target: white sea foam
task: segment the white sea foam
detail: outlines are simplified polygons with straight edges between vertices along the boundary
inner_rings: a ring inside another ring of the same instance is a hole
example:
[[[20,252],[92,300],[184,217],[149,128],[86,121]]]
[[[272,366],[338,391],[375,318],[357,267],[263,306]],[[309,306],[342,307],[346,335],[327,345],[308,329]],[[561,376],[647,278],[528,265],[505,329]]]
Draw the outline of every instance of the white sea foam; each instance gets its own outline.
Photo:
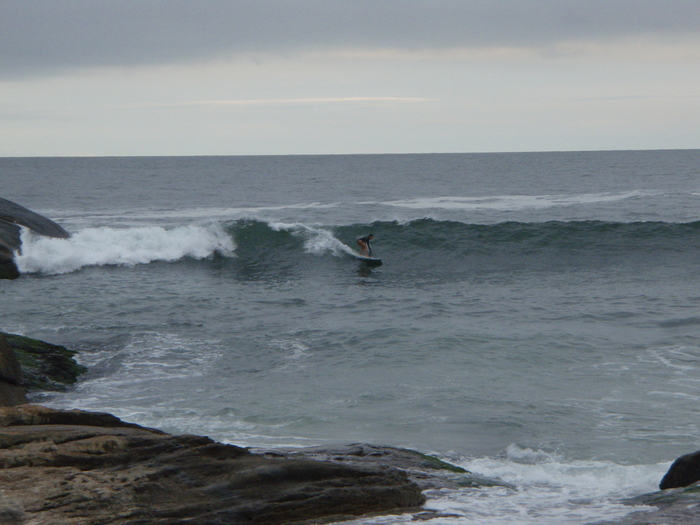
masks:
[[[168,229],[153,226],[120,229],[107,227],[89,228],[76,233],[67,239],[50,238],[36,235],[25,228],[22,233],[22,251],[16,258],[17,266],[22,273],[61,274],[71,272],[87,266],[122,265],[129,266],[157,261],[173,261],[188,257],[196,259],[207,258],[218,252],[228,256],[232,255],[235,248],[232,238],[218,225],[213,224],[208,226],[191,225]]]
[[[310,349],[307,345],[300,341],[295,339],[274,339],[270,341],[270,345],[277,348],[285,353],[284,359],[292,361],[296,361],[300,359],[309,357],[310,353]]]
[[[282,353],[283,363],[279,370],[292,371],[298,371],[307,368],[309,365],[308,361],[312,355],[311,348],[300,340],[289,338],[283,339],[274,339],[269,342],[270,346]]]
[[[202,376],[221,355],[220,342],[216,340],[208,340],[185,338],[174,333],[152,332],[146,332],[133,335],[131,341],[118,351],[110,349],[99,352],[88,352],[79,354],[81,362],[91,369],[110,369],[111,373],[104,377],[81,383],[79,389],[96,392],[95,386],[99,385],[100,389],[119,389],[126,385],[140,385],[155,381],[197,377]]]
[[[631,198],[647,196],[657,194],[647,191],[631,191],[618,193],[598,193],[567,195],[508,195],[484,197],[471,197],[449,196],[388,201],[379,203],[361,203],[365,204],[379,204],[389,206],[414,209],[468,210],[484,210],[513,211],[531,209],[544,209],[557,206],[568,206],[582,204],[606,203],[615,202]]]
[[[166,407],[158,397],[163,385],[179,380],[189,380],[206,375],[220,358],[222,354],[220,341],[184,337],[174,333],[160,332],[144,332],[133,335],[129,343],[119,350],[108,348],[99,351],[81,352],[76,358],[97,376],[82,380],[76,388],[67,393],[57,403],[53,400],[43,401],[49,406],[78,408],[86,410],[106,410],[128,421],[153,426],[172,424],[168,419],[171,414],[183,414],[175,407],[183,398],[183,394],[173,393]],[[191,420],[194,416],[191,410],[186,413]]]
[[[444,516],[424,521],[434,525],[562,525],[581,525],[597,521],[618,519],[634,511],[652,510],[648,507],[624,505],[623,499],[657,490],[658,481],[671,464],[643,465],[622,465],[606,461],[569,461],[555,455],[511,445],[504,457],[476,458],[460,462],[461,466],[478,475],[500,479],[513,485],[515,489],[498,486],[455,490],[429,490],[426,507]],[[382,517],[347,522],[352,525],[401,525],[414,523],[408,514],[403,517]]]

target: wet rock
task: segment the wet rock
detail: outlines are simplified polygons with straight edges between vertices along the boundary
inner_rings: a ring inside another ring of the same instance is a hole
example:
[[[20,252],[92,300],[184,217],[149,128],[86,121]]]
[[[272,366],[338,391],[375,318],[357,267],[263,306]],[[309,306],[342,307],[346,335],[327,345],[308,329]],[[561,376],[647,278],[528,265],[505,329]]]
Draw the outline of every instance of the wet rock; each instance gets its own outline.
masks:
[[[5,279],[15,279],[19,277],[20,273],[14,261],[14,252],[18,250],[21,244],[20,235],[20,228],[14,222],[10,222],[4,219],[0,215],[0,278]]]
[[[12,253],[6,250],[4,250],[0,246],[0,279],[17,279],[20,275],[19,270],[14,262]]]
[[[0,332],[0,336],[14,352],[22,370],[22,385],[28,392],[39,391],[65,391],[77,381],[78,376],[88,370],[83,366],[77,363],[74,358],[77,352],[58,345],[55,345],[27,337]]]
[[[71,235],[65,229],[53,221],[45,217],[22,206],[0,197],[0,219],[8,223],[24,226],[42,235],[59,238],[67,238]]]
[[[372,513],[404,511],[422,505],[424,498],[419,487],[398,469],[373,465],[347,465],[313,459],[264,456],[239,447],[217,443],[205,437],[187,435],[177,436],[123,422],[110,414],[58,410],[32,405],[0,408],[0,485],[3,489],[0,505],[0,515],[7,523],[28,524],[177,524],[185,522],[196,525],[237,524],[292,524],[312,521],[319,523]]]
[[[157,434],[165,435],[163,431],[142,427],[132,423],[124,422],[112,414],[100,412],[93,412],[78,410],[59,410],[46,407],[39,405],[28,404],[10,409],[0,409],[0,428],[5,429],[12,427],[39,425],[67,425],[87,427],[122,428],[138,429]]]
[[[10,384],[0,380],[0,406],[15,406],[27,403],[27,398],[24,389],[20,386]]]
[[[680,457],[672,464],[668,471],[662,479],[659,486],[661,490],[688,486],[700,480],[700,451],[688,454]]]
[[[69,233],[55,222],[43,216],[6,199],[0,198],[0,279],[14,279],[19,277],[19,272],[13,260],[14,252],[18,251],[21,245],[20,232],[20,226],[24,226],[41,235],[59,238],[69,238]]]
[[[16,385],[20,385],[22,382],[22,372],[19,361],[17,359],[14,351],[5,338],[3,333],[0,333],[0,380]]]
[[[386,446],[380,446],[356,443],[357,444],[310,447],[298,449],[282,449],[262,451],[267,457],[274,457],[297,458],[301,457],[358,466],[374,465],[399,469],[405,472],[409,478],[424,490],[449,488],[456,489],[467,487],[475,488],[493,486],[501,486],[511,489],[516,488],[500,480],[478,476],[460,467],[441,460],[438,458],[408,449]]]
[[[21,385],[22,381],[22,370],[13,350],[7,342],[3,335],[0,332],[0,406],[13,406],[27,403],[26,393],[24,389]]]

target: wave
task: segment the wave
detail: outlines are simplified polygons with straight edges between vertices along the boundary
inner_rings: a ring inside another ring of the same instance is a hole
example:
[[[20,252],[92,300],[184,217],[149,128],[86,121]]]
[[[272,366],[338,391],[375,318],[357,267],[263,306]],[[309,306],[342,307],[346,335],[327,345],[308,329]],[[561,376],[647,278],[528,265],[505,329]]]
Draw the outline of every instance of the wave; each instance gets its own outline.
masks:
[[[376,222],[370,225],[333,228],[334,234],[340,239],[354,243],[353,239],[371,231],[375,236],[374,244],[377,255],[404,259],[441,261],[460,260],[497,262],[537,260],[553,264],[569,261],[586,260],[602,261],[615,258],[619,260],[673,256],[684,254],[695,257],[700,249],[700,221],[687,223],[643,222],[630,223],[595,221],[546,222],[536,223],[506,222],[490,225],[420,219],[403,224],[396,222]]]
[[[428,219],[418,219],[403,223],[396,221],[377,221],[370,224],[358,224],[346,226],[307,225],[299,223],[282,223],[253,220],[243,220],[227,223],[225,228],[236,240],[264,245],[290,242],[293,238],[305,252],[317,254],[347,252],[349,244],[354,247],[355,239],[370,232],[375,234],[377,244],[391,248],[419,246],[427,250],[446,248],[451,252],[480,251],[502,247],[509,250],[525,250],[546,247],[558,247],[562,249],[581,249],[596,246],[617,246],[621,249],[668,248],[674,245],[681,247],[700,241],[700,221],[687,223],[646,222],[564,221],[553,221],[537,223],[506,222],[490,225],[476,224]]]
[[[211,257],[215,254],[232,255],[235,248],[232,238],[224,232],[220,225],[202,226],[191,225],[169,229],[158,227],[144,227],[117,229],[108,227],[88,228],[74,234],[68,239],[49,238],[36,235],[29,230],[23,230],[21,236],[22,244],[21,251],[15,259],[21,273],[61,274],[71,272],[87,266],[117,265],[130,266],[158,261],[176,261],[186,257],[200,259]]]
[[[373,254],[383,259],[384,265],[380,271],[391,274],[400,281],[462,279],[470,275],[497,272],[540,272],[616,268],[631,272],[656,268],[687,268],[697,264],[697,255],[700,251],[700,222],[689,223],[576,221],[531,223],[510,222],[488,225],[426,219],[420,219],[404,223],[383,221],[345,226],[278,225],[261,221],[239,221],[228,224],[226,228],[237,244],[238,264],[256,278],[266,274],[273,278],[286,278],[293,273],[299,275],[312,265],[318,267],[324,260],[328,265],[357,247],[354,240],[370,233],[374,233]]]
[[[694,259],[700,248],[700,223],[573,221],[532,223],[508,222],[486,225],[428,219],[420,219],[407,222],[385,221],[344,226],[315,225],[242,219],[233,221],[175,227],[88,228],[74,234],[68,239],[54,239],[37,236],[26,229],[22,234],[22,252],[16,259],[21,273],[61,274],[89,266],[117,265],[130,266],[160,261],[178,261],[184,259],[234,258],[240,267],[272,269],[306,264],[312,259],[342,258],[357,249],[354,240],[369,233],[374,233],[374,254],[392,262],[397,269],[410,266],[414,268],[461,268],[468,262],[469,268],[555,267],[565,265],[598,265],[613,260],[626,264],[643,260],[650,262],[687,255]]]

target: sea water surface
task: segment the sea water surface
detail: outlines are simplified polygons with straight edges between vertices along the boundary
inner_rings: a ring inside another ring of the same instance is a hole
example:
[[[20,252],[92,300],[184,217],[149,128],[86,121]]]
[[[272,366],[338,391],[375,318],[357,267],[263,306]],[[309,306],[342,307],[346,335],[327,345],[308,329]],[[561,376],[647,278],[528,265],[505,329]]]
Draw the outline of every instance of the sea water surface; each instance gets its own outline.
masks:
[[[498,477],[515,486],[430,492],[427,506],[452,515],[428,521],[447,524],[582,524],[621,517],[638,508],[622,505],[625,498],[653,491],[673,459],[700,447],[700,150],[681,151],[244,157],[0,158],[1,196],[54,219],[72,233],[71,239],[48,239],[23,231],[23,248],[17,259],[23,277],[15,281],[0,281],[0,329],[75,348],[89,371],[70,392],[35,395],[35,400],[54,407],[109,411],[128,421],[177,433],[197,433],[240,446],[265,447],[361,442],[407,447],[433,454],[485,476]],[[384,265],[367,269],[349,255],[358,237],[374,233],[373,249]],[[409,523],[410,516],[363,519],[354,523]]]

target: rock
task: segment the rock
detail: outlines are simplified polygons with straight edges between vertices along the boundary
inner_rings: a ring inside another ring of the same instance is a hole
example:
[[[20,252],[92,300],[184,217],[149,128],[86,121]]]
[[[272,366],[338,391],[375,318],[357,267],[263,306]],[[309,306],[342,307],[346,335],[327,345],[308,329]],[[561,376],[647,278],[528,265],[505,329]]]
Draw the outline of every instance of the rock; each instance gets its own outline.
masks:
[[[12,253],[6,250],[3,250],[0,245],[0,279],[17,279],[20,275],[19,269],[17,267],[13,259]]]
[[[371,465],[396,468],[406,472],[409,478],[424,490],[449,488],[454,489],[469,487],[501,486],[515,490],[515,487],[500,480],[478,476],[460,467],[451,464],[432,456],[408,449],[386,446],[380,446],[356,443],[357,444],[311,447],[296,449],[284,449],[261,451],[266,457],[274,457],[297,458],[301,457],[333,462],[356,466]]]
[[[22,382],[22,371],[19,362],[16,357],[13,349],[9,344],[4,336],[4,334],[0,332],[0,380],[16,385],[20,385]]]
[[[268,457],[235,446],[216,443],[208,438],[188,435],[176,436],[126,423],[108,414],[57,410],[34,405],[0,408],[0,518],[3,523],[80,525],[115,524],[188,524],[199,525],[262,524],[327,523],[370,513],[400,512],[420,506],[425,501],[420,488],[398,469],[374,465],[348,465],[306,458]]]
[[[11,261],[14,256],[13,252],[17,251],[21,245],[20,229],[15,222],[4,218],[0,215],[0,261]]]
[[[55,222],[45,217],[6,199],[0,198],[0,279],[16,279],[19,275],[19,271],[13,261],[14,254],[21,247],[20,232],[20,226],[24,226],[41,235],[59,238],[69,238],[69,233]]]
[[[15,406],[24,404],[28,402],[24,389],[20,386],[15,385],[0,381],[0,406]]]
[[[65,229],[53,221],[45,217],[22,206],[0,197],[0,220],[10,224],[17,224],[28,228],[42,235],[59,238],[67,238],[71,235]]]
[[[45,425],[68,425],[89,427],[122,428],[130,428],[146,430],[151,433],[166,435],[161,431],[142,427],[136,424],[124,422],[115,416],[107,413],[76,410],[59,410],[37,405],[26,404],[20,407],[4,410],[0,409],[0,428],[4,428],[20,426]]]
[[[65,391],[77,381],[78,376],[88,370],[83,366],[77,363],[74,358],[77,352],[58,345],[49,344],[38,340],[22,336],[0,332],[0,335],[13,350],[21,367],[23,375],[22,385],[28,392],[37,391]]]
[[[688,454],[680,457],[672,464],[668,471],[662,479],[659,486],[661,490],[688,486],[700,480],[700,451]]]
[[[0,406],[13,406],[27,403],[26,393],[24,389],[21,385],[22,381],[22,370],[13,350],[7,342],[3,335],[0,332]]]

